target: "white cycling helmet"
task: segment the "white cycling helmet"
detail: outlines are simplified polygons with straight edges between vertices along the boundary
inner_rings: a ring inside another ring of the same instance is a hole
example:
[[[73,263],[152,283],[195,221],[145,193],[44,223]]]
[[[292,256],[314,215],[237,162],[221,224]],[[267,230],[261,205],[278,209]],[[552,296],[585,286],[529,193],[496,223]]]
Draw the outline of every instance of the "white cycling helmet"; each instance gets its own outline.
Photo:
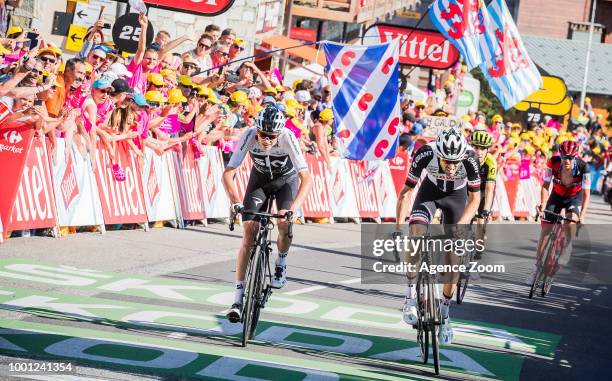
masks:
[[[286,118],[283,112],[275,106],[269,106],[264,109],[260,111],[257,115],[255,119],[255,125],[257,126],[257,130],[263,133],[276,135],[280,134],[285,126]]]
[[[448,128],[439,133],[436,140],[436,150],[440,158],[451,161],[458,161],[463,159],[467,150],[468,146],[467,140],[459,130],[452,128]]]

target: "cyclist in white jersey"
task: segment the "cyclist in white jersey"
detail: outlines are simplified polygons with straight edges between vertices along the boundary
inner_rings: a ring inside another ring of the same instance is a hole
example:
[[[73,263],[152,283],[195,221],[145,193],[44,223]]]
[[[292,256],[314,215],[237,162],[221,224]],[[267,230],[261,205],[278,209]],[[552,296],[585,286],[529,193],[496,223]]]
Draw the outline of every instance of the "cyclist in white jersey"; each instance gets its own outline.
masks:
[[[255,121],[256,126],[247,130],[243,135],[223,174],[223,183],[232,204],[232,211],[237,207],[252,211],[265,211],[273,195],[280,215],[290,211],[295,211],[300,208],[310,189],[312,181],[306,162],[293,133],[285,127],[285,115],[272,104],[258,114]],[[236,265],[236,278],[234,302],[226,315],[231,322],[240,322],[242,308],[242,300],[244,292],[244,282],[249,253],[254,244],[259,223],[251,215],[243,215],[244,235]],[[288,236],[288,221],[279,221],[278,226],[279,232],[277,243],[279,254],[275,264],[275,272],[272,282],[273,288],[282,288],[286,282],[286,258],[292,241]],[[240,202],[234,179],[236,170],[240,167],[248,152],[254,161],[243,202]]]
[[[446,225],[461,224],[468,224],[477,212],[480,200],[480,186],[479,163],[474,150],[470,147],[461,132],[455,129],[450,128],[441,132],[435,141],[422,146],[413,156],[412,164],[403,189],[398,197],[396,227],[399,232],[408,214],[408,199],[421,177],[422,171],[426,169],[426,175],[422,181],[415,199],[409,221],[410,236],[419,237],[425,233],[437,209],[442,209],[442,223]],[[442,321],[439,337],[441,344],[450,344],[453,336],[449,315],[449,308],[455,289],[456,280],[443,285],[443,301],[440,306]],[[417,324],[416,293],[416,274],[408,273],[408,287],[403,309],[403,318],[406,323],[412,325]],[[408,253],[406,261],[412,263],[419,258]],[[453,254],[447,256],[448,261],[456,261]]]

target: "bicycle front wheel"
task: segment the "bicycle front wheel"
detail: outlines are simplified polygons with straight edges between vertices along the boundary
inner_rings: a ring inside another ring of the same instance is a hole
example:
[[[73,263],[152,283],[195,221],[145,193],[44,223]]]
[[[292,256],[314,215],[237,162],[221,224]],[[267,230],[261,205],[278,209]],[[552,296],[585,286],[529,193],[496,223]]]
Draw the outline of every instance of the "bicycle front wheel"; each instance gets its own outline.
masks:
[[[258,292],[260,282],[258,277],[261,259],[261,253],[258,247],[255,245],[247,270],[247,280],[245,290],[245,303],[242,318],[243,325],[242,346],[246,347],[248,342],[252,337],[252,332],[254,331],[253,320],[255,310],[258,303],[257,299],[258,299],[260,292]]]
[[[427,290],[428,295],[427,298],[427,323],[430,329],[429,330],[431,336],[432,352],[435,374],[439,374],[440,370],[439,351],[439,344],[437,335],[439,330],[439,324],[440,322],[438,300],[436,300],[435,289],[436,285],[433,283],[433,279],[430,278],[428,283]]]
[[[418,277],[416,290],[417,296],[417,307],[418,319],[416,327],[417,331],[417,341],[419,344],[421,355],[422,364],[428,363],[429,349],[429,335],[428,326],[425,319],[426,315],[426,305],[427,301],[425,295],[427,287],[428,277],[419,272]]]

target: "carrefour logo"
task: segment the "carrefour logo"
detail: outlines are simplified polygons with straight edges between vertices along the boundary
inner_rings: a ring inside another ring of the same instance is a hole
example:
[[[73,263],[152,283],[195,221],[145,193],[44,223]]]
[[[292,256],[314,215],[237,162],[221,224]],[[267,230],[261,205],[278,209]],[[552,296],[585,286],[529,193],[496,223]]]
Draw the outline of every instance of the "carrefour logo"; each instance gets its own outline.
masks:
[[[3,134],[5,140],[6,140],[11,144],[16,144],[22,141],[23,139],[21,135],[18,131],[12,130],[14,131],[8,131]]]

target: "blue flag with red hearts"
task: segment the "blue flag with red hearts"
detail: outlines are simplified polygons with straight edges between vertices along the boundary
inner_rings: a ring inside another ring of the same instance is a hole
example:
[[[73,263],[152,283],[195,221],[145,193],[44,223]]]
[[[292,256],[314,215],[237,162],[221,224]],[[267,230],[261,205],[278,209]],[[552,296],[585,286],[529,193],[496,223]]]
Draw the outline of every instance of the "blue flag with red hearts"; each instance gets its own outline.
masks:
[[[382,160],[394,157],[398,142],[400,130],[400,108],[398,70],[399,56],[399,38],[388,43],[366,46],[345,45],[327,41],[322,43],[327,59],[327,72],[331,88],[335,131],[343,157],[355,160]]]

